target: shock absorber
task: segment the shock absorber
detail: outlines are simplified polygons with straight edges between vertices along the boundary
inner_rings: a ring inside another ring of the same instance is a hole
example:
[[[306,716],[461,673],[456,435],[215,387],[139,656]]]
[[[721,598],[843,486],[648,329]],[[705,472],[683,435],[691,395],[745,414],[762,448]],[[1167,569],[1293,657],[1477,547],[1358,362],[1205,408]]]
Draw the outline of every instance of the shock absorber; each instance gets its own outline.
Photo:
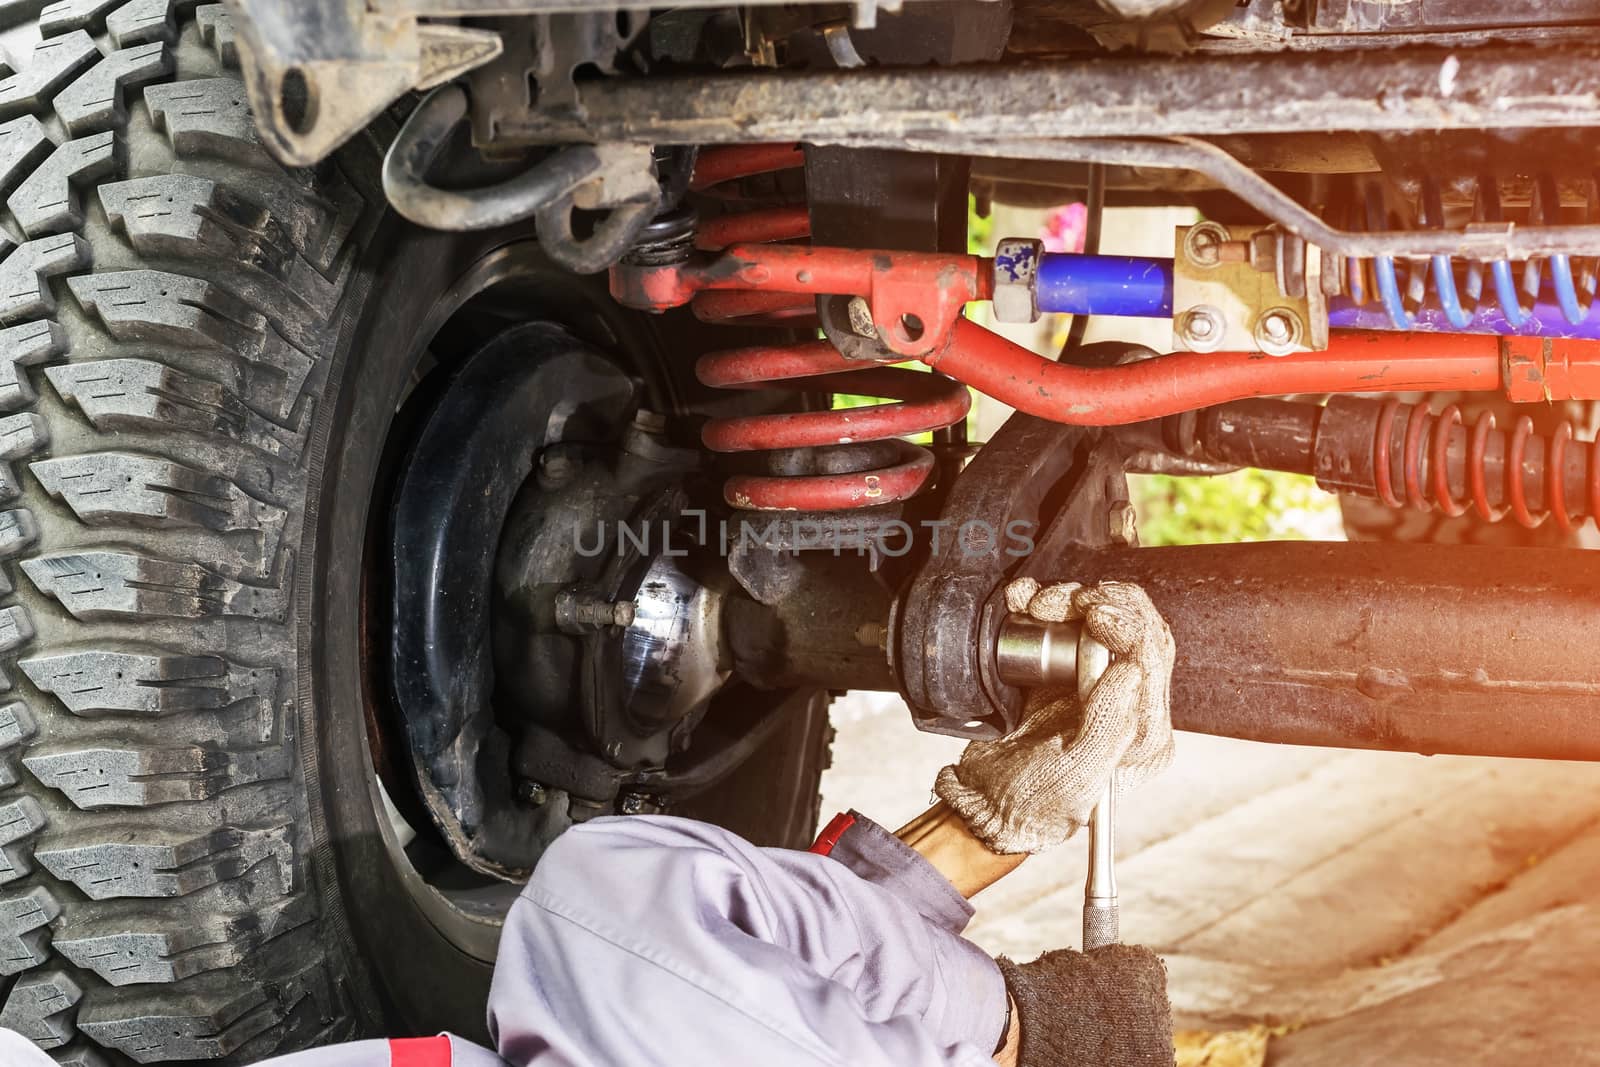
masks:
[[[1185,455],[1220,462],[1314,475],[1323,489],[1375,498],[1392,507],[1436,510],[1453,517],[1472,511],[1488,522],[1509,519],[1532,529],[1548,519],[1567,532],[1588,517],[1600,517],[1600,443],[1576,438],[1570,420],[1558,420],[1549,429],[1536,429],[1530,416],[1520,415],[1503,427],[1492,412],[1484,412],[1469,422],[1454,403],[1434,414],[1427,406],[1390,399],[1335,395],[1326,405],[1267,399],[1238,401],[1167,419],[1163,427],[1168,445]]]
[[[803,341],[714,352],[698,360],[695,373],[702,383],[716,388],[761,389],[788,382],[808,392],[842,393],[890,402],[822,411],[795,411],[713,418],[702,429],[705,446],[720,453],[766,452],[767,472],[734,474],[724,484],[724,500],[735,508],[762,510],[839,511],[905,500],[927,487],[935,468],[933,453],[901,438],[950,426],[966,418],[971,399],[965,388],[943,375],[890,366],[901,359],[851,359],[826,341]],[[796,240],[810,236],[809,214],[804,202],[742,210],[739,183],[750,177],[804,168],[798,145],[757,145],[706,149],[700,154],[690,188],[725,201],[730,211],[698,226],[694,246],[713,253],[734,244]],[[701,321],[726,324],[816,327],[814,298],[754,289],[705,290],[694,297],[691,307]]]

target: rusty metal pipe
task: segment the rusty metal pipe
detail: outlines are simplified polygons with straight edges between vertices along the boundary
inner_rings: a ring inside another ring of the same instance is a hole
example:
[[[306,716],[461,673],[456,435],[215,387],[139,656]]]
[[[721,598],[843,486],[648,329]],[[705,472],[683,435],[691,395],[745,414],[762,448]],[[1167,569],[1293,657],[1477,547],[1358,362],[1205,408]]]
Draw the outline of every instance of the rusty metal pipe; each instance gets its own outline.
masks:
[[[1077,580],[1121,579],[1141,584],[1171,626],[1177,647],[1172,699],[1173,723],[1180,729],[1268,742],[1436,753],[1600,760],[1600,557],[1575,551],[1388,544],[1265,543],[1092,552],[1062,559],[1059,575]]]

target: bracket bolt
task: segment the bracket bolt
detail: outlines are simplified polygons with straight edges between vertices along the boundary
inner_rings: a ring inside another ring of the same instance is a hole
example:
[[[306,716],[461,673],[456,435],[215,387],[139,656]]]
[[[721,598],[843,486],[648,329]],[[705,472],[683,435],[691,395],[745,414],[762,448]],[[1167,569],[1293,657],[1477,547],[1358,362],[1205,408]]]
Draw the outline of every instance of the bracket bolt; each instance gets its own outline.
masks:
[[[527,805],[536,807],[545,804],[547,800],[547,791],[544,785],[538,782],[524,779],[517,786],[517,797]]]
[[[1108,510],[1108,536],[1113,543],[1127,546],[1135,543],[1137,536],[1137,515],[1134,506],[1128,501],[1113,502]]]
[[[1260,315],[1252,332],[1260,350],[1270,355],[1279,356],[1289,354],[1301,341],[1303,330],[1299,317],[1290,309],[1280,307],[1268,309]]]
[[[1186,257],[1194,266],[1206,269],[1217,267],[1223,262],[1225,245],[1229,244],[1231,236],[1226,228],[1216,222],[1201,222],[1189,228],[1184,237],[1183,250]]]
[[[858,295],[851,298],[847,303],[847,315],[851,330],[861,337],[878,338],[877,330],[869,303],[864,297]]]
[[[1207,352],[1216,350],[1222,343],[1225,331],[1225,323],[1221,314],[1217,309],[1208,305],[1199,305],[1184,312],[1178,324],[1178,334],[1190,351]]]

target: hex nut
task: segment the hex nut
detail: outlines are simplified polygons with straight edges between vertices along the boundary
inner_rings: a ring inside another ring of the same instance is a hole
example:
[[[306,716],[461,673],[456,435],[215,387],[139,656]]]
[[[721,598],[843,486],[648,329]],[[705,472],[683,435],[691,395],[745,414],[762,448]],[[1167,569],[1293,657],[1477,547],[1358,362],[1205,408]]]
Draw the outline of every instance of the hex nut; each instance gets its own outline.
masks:
[[[846,306],[848,320],[852,331],[860,337],[877,339],[877,329],[870,305],[866,299],[858,295],[850,298]]]
[[[1119,501],[1112,504],[1108,511],[1108,537],[1113,543],[1126,546],[1135,544],[1137,536],[1137,511],[1129,501]]]
[[[1219,349],[1226,333],[1226,323],[1220,311],[1209,305],[1199,305],[1184,311],[1177,323],[1177,331],[1180,339],[1191,352],[1210,352]]]
[[[1304,328],[1300,318],[1293,310],[1283,307],[1266,309],[1257,319],[1253,329],[1253,336],[1260,350],[1268,355],[1279,356],[1290,354],[1303,343]]]
[[[1037,296],[1037,270],[1044,248],[1041,240],[1004,237],[997,243],[994,257],[992,306],[995,320],[1000,323],[1023,324],[1036,322],[1040,315]]]
[[[1231,236],[1228,230],[1220,224],[1207,221],[1192,225],[1185,234],[1183,242],[1183,253],[1192,266],[1208,269],[1219,266],[1223,260],[1223,246],[1229,243]]]

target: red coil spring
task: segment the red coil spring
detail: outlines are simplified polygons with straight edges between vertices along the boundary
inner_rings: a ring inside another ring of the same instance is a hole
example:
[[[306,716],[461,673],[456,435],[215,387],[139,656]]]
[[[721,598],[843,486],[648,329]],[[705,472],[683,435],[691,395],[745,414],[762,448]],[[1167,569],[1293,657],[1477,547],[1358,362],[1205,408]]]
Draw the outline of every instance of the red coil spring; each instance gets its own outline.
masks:
[[[756,389],[803,378],[804,389],[871,396],[892,402],[850,409],[714,418],[705,425],[701,439],[714,451],[733,453],[867,444],[869,456],[832,450],[817,457],[823,473],[792,475],[735,475],[724,484],[724,498],[733,507],[760,510],[837,511],[901,501],[914,495],[927,485],[935,467],[933,453],[898,438],[954,425],[965,418],[971,401],[965,387],[940,375],[845,358],[826,340],[730,350],[706,355],[695,365],[698,380],[711,387]],[[705,322],[792,327],[816,326],[815,308],[811,298],[756,290],[702,292],[692,301],[695,315]],[[731,184],[751,176],[801,168],[805,160],[797,144],[714,147],[700,152],[690,188],[731,200],[739,199]],[[730,212],[700,225],[695,247],[716,252],[733,244],[793,240],[810,236],[809,209],[803,204]],[[830,461],[851,469],[865,461],[869,469],[826,470]]]
[[[1460,407],[1448,404],[1435,418],[1424,405],[1412,405],[1390,398],[1379,409],[1374,440],[1374,482],[1380,500],[1394,508],[1410,506],[1428,512],[1435,504],[1447,517],[1461,516],[1471,508],[1485,521],[1498,522],[1508,517],[1531,530],[1551,518],[1562,531],[1569,533],[1585,514],[1600,518],[1600,441],[1575,441],[1577,447],[1589,449],[1586,459],[1586,501],[1569,502],[1565,477],[1568,446],[1574,443],[1572,423],[1563,419],[1547,437],[1535,433],[1531,417],[1519,416],[1509,434],[1497,433],[1494,413],[1482,412],[1467,435],[1464,462],[1466,500],[1456,498],[1449,483],[1451,432],[1465,425]],[[1396,418],[1406,418],[1402,440],[1400,491],[1396,488],[1391,451]],[[1502,438],[1499,458],[1502,477],[1498,485],[1490,480],[1491,437]],[[1528,504],[1528,476],[1542,489],[1544,509],[1536,514]],[[1543,446],[1539,455],[1530,455],[1528,444],[1539,439]],[[1495,507],[1492,488],[1500,488],[1503,507]]]

